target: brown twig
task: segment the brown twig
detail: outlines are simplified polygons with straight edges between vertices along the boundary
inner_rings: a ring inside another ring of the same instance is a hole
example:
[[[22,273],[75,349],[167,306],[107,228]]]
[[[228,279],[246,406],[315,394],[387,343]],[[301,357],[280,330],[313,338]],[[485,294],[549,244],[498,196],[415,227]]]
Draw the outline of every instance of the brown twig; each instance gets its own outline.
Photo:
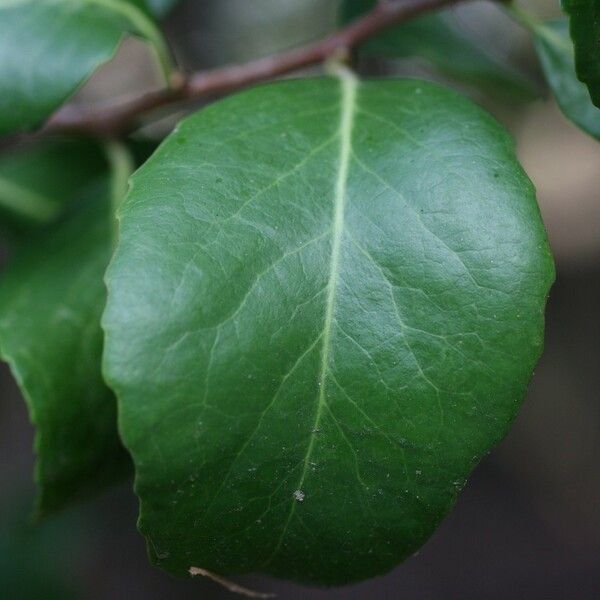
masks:
[[[204,576],[220,585],[232,593],[251,598],[267,599],[275,597],[275,594],[258,592],[242,586],[225,578],[215,574],[205,569],[191,566],[188,570],[189,574],[193,577],[198,576]]]
[[[148,93],[130,100],[104,107],[79,108],[71,105],[64,106],[48,120],[42,131],[47,133],[78,132],[104,136],[112,136],[121,134],[132,128],[139,117],[147,112],[179,102],[221,94],[300,69],[323,62],[341,52],[346,52],[385,29],[424,13],[457,3],[463,0],[381,0],[370,12],[324,39],[295,49],[238,65],[233,65],[191,75],[187,77],[179,75],[180,81],[174,82],[171,88]]]

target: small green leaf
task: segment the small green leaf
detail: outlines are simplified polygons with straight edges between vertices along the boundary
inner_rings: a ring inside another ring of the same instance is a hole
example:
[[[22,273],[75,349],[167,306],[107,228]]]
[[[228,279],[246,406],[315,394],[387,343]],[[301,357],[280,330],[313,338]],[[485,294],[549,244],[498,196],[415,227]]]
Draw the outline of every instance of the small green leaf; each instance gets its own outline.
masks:
[[[500,57],[495,54],[484,37],[477,38],[466,32],[452,9],[442,11],[419,17],[385,31],[370,39],[360,46],[360,51],[363,55],[388,58],[407,58],[420,57],[451,77],[479,86],[492,88],[496,91],[530,97],[534,94],[532,83],[521,73]],[[342,20],[351,21],[373,7],[378,0],[344,0],[342,7]]]
[[[125,32],[145,37],[154,47],[165,72],[170,68],[170,57],[163,38],[141,0],[0,0],[0,134],[37,126],[64,102],[92,73],[95,69],[113,56]]]
[[[575,71],[573,47],[568,32],[568,26],[566,20],[538,23],[532,26],[536,50],[540,59],[546,78],[564,115],[594,137],[600,139],[600,109],[592,104],[587,88],[577,77]]]
[[[106,171],[106,162],[103,154],[97,144],[83,139],[73,140],[53,139],[6,150],[0,156],[0,219],[5,227],[18,231],[45,224],[57,218],[61,211],[77,197],[90,181]]]
[[[514,157],[513,142],[496,121],[463,97],[438,86],[413,80],[359,82],[344,72],[337,78],[280,82],[228,98],[186,119],[133,177],[131,191],[120,209],[120,242],[106,277],[110,295],[103,320],[106,336],[103,372],[118,396],[121,434],[136,463],[136,489],[141,501],[140,525],[154,563],[180,576],[193,566],[223,575],[256,571],[315,583],[338,584],[370,577],[388,570],[420,547],[447,513],[476,463],[503,437],[520,404],[542,346],[544,306],[554,269],[532,186]]]
[[[600,108],[600,0],[562,0],[562,7],[569,16],[570,32],[575,48],[575,64],[578,78],[587,85],[592,101],[596,106]]]
[[[100,318],[105,302],[103,275],[112,250],[112,223],[107,180],[105,176],[79,194],[77,205],[55,224],[20,238],[15,259],[0,278],[0,355],[8,362],[28,405],[31,419],[36,428],[35,448],[37,453],[36,480],[39,486],[38,512],[43,513],[59,508],[76,498],[86,496],[123,475],[130,465],[118,437],[116,426],[116,409],[113,395],[103,382],[100,365],[103,342]]]

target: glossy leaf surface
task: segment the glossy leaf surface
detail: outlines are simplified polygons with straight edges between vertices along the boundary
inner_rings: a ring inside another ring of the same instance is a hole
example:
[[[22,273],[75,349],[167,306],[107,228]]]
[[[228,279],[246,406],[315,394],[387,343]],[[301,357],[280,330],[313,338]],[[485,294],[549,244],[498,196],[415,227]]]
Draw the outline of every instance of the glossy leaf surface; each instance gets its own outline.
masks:
[[[570,32],[575,49],[575,62],[577,74],[580,80],[587,85],[592,101],[596,106],[600,108],[600,0],[562,0],[562,7],[569,16]]]
[[[278,83],[228,98],[186,119],[137,173],[120,212],[120,242],[106,277],[110,296],[103,320],[106,336],[104,373],[118,396],[121,434],[136,463],[136,490],[141,500],[140,525],[154,563],[181,576],[193,566],[223,575],[255,571],[311,582],[339,584],[383,573],[414,552],[440,523],[476,463],[505,433],[518,408],[542,346],[544,304],[554,271],[532,186],[515,159],[511,138],[490,116],[464,98],[439,86],[411,80],[358,83],[350,74],[336,78]]]
[[[35,447],[37,456],[36,479],[39,488],[38,512],[45,513],[63,506],[75,498],[83,497],[122,476],[129,463],[119,441],[116,426],[116,407],[113,395],[103,382],[101,368],[103,336],[99,321],[106,297],[103,275],[112,250],[112,222],[107,182],[99,181],[80,194],[74,211],[43,231],[35,231],[21,238],[14,259],[0,278],[0,354],[9,364],[28,405],[31,418],[36,430]]]
[[[165,67],[168,59],[164,42],[142,0],[0,0],[0,134],[38,125],[64,102],[92,73],[97,67],[110,59],[116,50],[124,33],[129,32],[146,38],[155,46]]]
[[[536,24],[533,29],[536,48],[547,80],[563,113],[582,129],[600,140],[600,110],[591,101],[587,88],[577,77],[575,71],[573,45],[569,37],[567,21],[565,20]]]

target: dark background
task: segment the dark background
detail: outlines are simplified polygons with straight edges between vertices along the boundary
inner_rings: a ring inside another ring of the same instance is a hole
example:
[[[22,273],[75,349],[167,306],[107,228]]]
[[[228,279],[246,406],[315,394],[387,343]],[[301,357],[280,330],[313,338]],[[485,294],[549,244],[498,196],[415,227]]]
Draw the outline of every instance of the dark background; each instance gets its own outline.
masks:
[[[538,197],[556,257],[558,277],[548,305],[546,348],[522,410],[507,438],[476,470],[453,511],[420,553],[387,575],[356,586],[324,591],[258,577],[240,578],[245,585],[287,598],[348,598],[585,600],[600,598],[600,409],[598,398],[600,380],[600,145],[564,120],[550,99],[502,104],[494,97],[474,93],[515,135],[520,158],[538,190]],[[234,598],[215,584],[206,580],[177,581],[148,565],[143,541],[135,529],[137,506],[129,482],[98,499],[65,512],[35,527],[27,523],[34,491],[31,480],[33,431],[18,391],[5,365],[0,369],[0,598],[83,598],[87,600],[191,598]],[[178,55],[188,68],[198,69],[258,56],[323,35],[334,25],[336,0],[215,0],[185,3],[166,23]],[[83,102],[153,85],[155,78],[144,46],[129,40],[114,61],[94,77],[78,97]],[[489,7],[476,5],[460,12],[475,35],[483,35],[535,79],[539,78],[526,34]],[[363,70],[440,77],[415,60],[391,64],[362,65]],[[546,17],[559,14],[554,4],[541,0],[529,6]]]

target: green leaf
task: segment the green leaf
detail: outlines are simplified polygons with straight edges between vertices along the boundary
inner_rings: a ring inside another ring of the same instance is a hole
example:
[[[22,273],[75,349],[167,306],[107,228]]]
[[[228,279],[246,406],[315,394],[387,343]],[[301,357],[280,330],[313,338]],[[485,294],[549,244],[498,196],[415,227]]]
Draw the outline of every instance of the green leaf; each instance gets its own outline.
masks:
[[[516,69],[508,64],[489,47],[489,42],[484,36],[476,37],[466,31],[453,10],[449,9],[419,17],[387,30],[368,40],[359,47],[362,55],[389,58],[423,58],[442,72],[452,77],[479,86],[492,88],[496,91],[530,97],[534,94],[532,83]],[[342,4],[342,21],[351,21],[375,6],[377,0],[345,0]]]
[[[103,339],[100,321],[106,294],[102,279],[112,248],[112,222],[107,181],[105,177],[80,194],[76,208],[54,225],[21,238],[14,260],[0,279],[0,355],[8,362],[28,405],[31,419],[36,428],[35,448],[37,453],[36,478],[39,487],[38,512],[45,513],[61,507],[73,499],[86,496],[123,476],[130,464],[117,436],[115,399],[103,381],[100,368]]]
[[[335,78],[276,83],[228,98],[186,119],[137,173],[120,212],[120,242],[106,277],[110,295],[103,320],[106,336],[104,372],[119,401],[121,434],[136,463],[136,490],[141,500],[140,525],[154,563],[181,576],[192,566],[225,575],[255,571],[315,583],[338,584],[370,577],[388,570],[419,548],[449,511],[472,468],[505,433],[520,404],[543,343],[543,306],[553,277],[553,265],[532,186],[515,159],[512,140],[497,122],[468,100],[439,86],[412,80],[358,82],[348,73]]]
[[[45,224],[57,218],[61,211],[77,197],[90,181],[106,171],[106,162],[103,154],[97,144],[87,140],[51,139],[7,150],[0,155],[0,221],[11,229],[18,231]]]
[[[600,140],[600,109],[593,105],[586,86],[578,80],[575,71],[573,47],[568,32],[568,26],[566,20],[544,23],[537,23],[532,26],[536,49],[547,80],[563,113],[582,129]]]
[[[570,32],[575,48],[575,64],[578,78],[587,85],[592,102],[600,108],[600,0],[562,0],[562,7],[569,16]]]
[[[92,74],[95,69],[113,56],[125,32],[142,36],[152,43],[166,72],[170,67],[169,54],[162,36],[151,19],[145,6],[134,0],[0,0],[0,134],[37,126],[64,102]]]

